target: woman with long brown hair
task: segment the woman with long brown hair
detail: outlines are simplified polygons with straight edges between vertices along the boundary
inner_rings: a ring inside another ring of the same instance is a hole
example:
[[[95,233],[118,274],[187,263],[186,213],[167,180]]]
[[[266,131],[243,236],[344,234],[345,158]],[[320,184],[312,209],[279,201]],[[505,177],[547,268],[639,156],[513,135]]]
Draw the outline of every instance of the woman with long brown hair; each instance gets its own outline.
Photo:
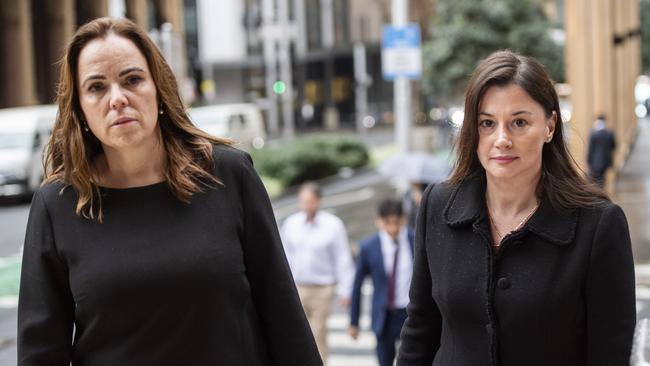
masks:
[[[509,51],[501,51],[492,54],[479,64],[470,79],[465,99],[465,118],[456,144],[457,162],[449,181],[428,188],[423,199],[417,223],[415,258],[407,320],[401,334],[402,343],[397,364],[401,366],[518,365],[628,365],[635,321],[634,268],[627,222],[621,209],[610,201],[605,193],[585,180],[566,147],[558,99],[551,80],[541,64],[535,60]]]
[[[282,365],[322,365],[287,265],[269,200],[248,155],[230,147],[230,142],[201,132],[190,122],[179,97],[175,78],[159,51],[143,30],[126,19],[100,18],[80,27],[69,44],[62,62],[58,98],[59,111],[47,154],[45,183],[33,198],[25,241],[18,313],[18,365]]]

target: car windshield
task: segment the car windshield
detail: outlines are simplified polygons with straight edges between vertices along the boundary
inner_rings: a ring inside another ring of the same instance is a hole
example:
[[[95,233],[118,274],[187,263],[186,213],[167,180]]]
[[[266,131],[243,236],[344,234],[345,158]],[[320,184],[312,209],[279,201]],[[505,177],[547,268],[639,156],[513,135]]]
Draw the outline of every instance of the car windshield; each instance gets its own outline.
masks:
[[[33,135],[28,133],[0,133],[0,150],[19,149],[30,148],[32,145],[32,139]]]

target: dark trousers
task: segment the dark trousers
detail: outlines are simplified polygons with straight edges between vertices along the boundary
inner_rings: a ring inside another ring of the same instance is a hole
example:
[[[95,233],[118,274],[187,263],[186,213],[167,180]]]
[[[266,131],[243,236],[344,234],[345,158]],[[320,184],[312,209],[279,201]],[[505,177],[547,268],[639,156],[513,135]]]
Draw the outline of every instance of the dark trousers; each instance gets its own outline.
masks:
[[[392,366],[394,362],[396,354],[396,344],[399,339],[401,330],[407,316],[406,309],[397,309],[393,310],[387,310],[386,318],[384,328],[380,336],[377,337],[377,346],[376,350],[379,363],[380,366]]]

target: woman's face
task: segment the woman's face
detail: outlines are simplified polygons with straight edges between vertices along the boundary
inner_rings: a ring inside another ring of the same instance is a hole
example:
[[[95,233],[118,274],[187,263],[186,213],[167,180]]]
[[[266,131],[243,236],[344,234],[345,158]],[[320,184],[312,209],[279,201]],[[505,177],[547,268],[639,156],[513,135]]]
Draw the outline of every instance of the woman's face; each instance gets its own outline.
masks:
[[[541,105],[531,98],[527,92],[517,85],[511,84],[506,86],[493,86],[487,89],[479,106],[478,125],[479,139],[477,151],[480,162],[486,171],[488,178],[497,179],[527,178],[532,179],[541,172],[543,145],[552,138],[557,118],[555,111],[548,119]]]
[[[89,128],[102,144],[104,149],[122,149],[157,141],[158,110],[156,88],[144,56],[131,40],[112,34],[104,38],[98,38],[89,42],[80,52],[78,62],[78,89],[81,108]]]

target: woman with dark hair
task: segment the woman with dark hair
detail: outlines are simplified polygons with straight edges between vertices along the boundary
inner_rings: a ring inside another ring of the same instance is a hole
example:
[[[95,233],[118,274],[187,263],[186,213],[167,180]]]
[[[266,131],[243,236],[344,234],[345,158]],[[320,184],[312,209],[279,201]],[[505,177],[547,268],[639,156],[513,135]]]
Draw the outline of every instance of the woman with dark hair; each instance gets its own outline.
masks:
[[[414,267],[407,318],[401,334],[402,343],[397,364],[401,366],[520,365],[628,365],[636,316],[633,261],[627,223],[622,210],[608,199],[605,193],[585,180],[565,146],[558,98],[552,83],[543,67],[536,60],[508,51],[501,51],[492,54],[478,65],[470,80],[465,99],[465,118],[456,144],[457,162],[448,182],[430,187],[425,192],[418,218]]]
[[[69,44],[62,62],[58,96],[59,111],[47,153],[45,183],[33,198],[25,240],[18,312],[18,366],[48,365],[322,365],[287,265],[269,199],[248,155],[229,146],[231,142],[205,134],[191,123],[179,98],[176,81],[168,65],[147,34],[128,19],[97,18],[79,29]]]

